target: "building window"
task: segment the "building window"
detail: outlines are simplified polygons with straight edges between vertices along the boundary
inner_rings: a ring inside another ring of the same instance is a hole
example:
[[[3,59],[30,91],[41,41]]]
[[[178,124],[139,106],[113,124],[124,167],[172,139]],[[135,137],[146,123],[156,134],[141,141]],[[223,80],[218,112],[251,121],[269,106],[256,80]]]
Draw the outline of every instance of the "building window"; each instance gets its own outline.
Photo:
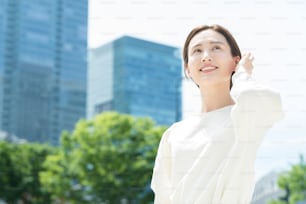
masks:
[[[103,103],[97,104],[95,105],[94,109],[94,113],[95,115],[103,112],[112,110],[112,101],[108,101]]]

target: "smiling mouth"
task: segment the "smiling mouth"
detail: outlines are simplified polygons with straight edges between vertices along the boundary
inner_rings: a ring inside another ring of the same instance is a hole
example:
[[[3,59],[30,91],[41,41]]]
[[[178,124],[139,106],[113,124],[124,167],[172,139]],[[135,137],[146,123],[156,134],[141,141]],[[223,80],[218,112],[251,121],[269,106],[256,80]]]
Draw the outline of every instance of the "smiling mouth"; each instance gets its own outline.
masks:
[[[217,67],[211,66],[209,67],[205,67],[200,69],[200,72],[207,73],[209,73],[214,71],[218,68]]]

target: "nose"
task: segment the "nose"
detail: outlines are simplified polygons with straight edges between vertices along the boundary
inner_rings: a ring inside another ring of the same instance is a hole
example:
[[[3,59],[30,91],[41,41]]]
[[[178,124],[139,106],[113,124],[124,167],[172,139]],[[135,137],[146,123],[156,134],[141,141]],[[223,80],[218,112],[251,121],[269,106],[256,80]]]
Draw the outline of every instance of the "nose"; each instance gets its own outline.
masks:
[[[202,57],[202,61],[204,62],[208,62],[209,60],[209,63],[212,59],[210,53],[208,51],[204,51]]]

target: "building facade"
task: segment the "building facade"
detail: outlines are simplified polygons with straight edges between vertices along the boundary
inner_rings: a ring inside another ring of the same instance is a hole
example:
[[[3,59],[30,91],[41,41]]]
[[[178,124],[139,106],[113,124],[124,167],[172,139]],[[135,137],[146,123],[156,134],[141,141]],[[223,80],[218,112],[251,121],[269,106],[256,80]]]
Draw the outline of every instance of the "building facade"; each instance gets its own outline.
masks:
[[[158,124],[168,125],[181,119],[182,111],[181,105],[182,101],[181,93],[182,67],[180,57],[180,51],[178,48],[136,38],[129,36],[123,36],[103,46],[90,50],[89,55],[88,86],[87,115],[89,119],[97,114],[102,112],[111,110],[136,116],[149,116],[155,120]]]
[[[60,134],[64,130],[72,130],[79,119],[86,116],[86,84],[87,62],[87,36],[88,4],[87,0],[51,0],[0,0],[0,97],[0,129],[30,141],[41,142],[46,142],[57,145]]]
[[[277,180],[280,174],[280,172],[271,172],[261,178],[256,184],[253,195],[253,198],[251,204],[266,204],[270,201],[273,200],[277,200],[285,195],[285,192],[281,189],[278,187]]]

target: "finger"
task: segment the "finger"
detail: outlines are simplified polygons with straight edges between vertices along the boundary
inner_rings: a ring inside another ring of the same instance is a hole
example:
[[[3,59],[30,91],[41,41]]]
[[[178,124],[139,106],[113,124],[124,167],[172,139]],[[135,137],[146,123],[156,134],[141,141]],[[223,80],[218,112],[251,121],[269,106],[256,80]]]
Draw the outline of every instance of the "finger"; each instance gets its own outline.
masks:
[[[250,52],[246,52],[243,56],[244,59],[250,60],[251,53]]]
[[[246,52],[245,54],[245,58],[247,58],[249,60],[253,61],[254,59],[254,57],[251,52]]]

